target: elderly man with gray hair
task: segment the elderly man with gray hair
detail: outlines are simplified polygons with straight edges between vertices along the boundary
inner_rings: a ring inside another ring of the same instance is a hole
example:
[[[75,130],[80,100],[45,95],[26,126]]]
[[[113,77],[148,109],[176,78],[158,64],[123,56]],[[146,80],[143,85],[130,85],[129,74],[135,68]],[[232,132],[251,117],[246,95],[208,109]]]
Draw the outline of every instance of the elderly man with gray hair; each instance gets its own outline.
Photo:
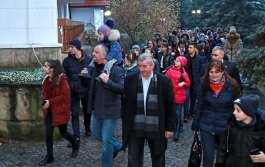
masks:
[[[100,73],[104,68],[104,58],[106,57],[108,50],[104,45],[100,44],[94,48],[94,50],[92,54],[94,61],[95,68],[92,71],[91,79],[90,80],[88,96],[89,96],[88,105],[88,113],[92,113],[93,117],[93,136],[102,142],[102,167],[113,167],[113,157],[115,157],[122,147],[121,143],[117,140],[113,138],[117,122],[120,117],[121,105],[121,94],[123,93],[124,83],[124,70],[116,64],[113,65],[110,73]],[[88,73],[87,69],[83,69],[82,72],[84,74]],[[95,81],[97,77],[101,78],[102,82]]]
[[[238,85],[240,86],[241,92],[243,92],[243,88],[242,83],[240,77],[238,68],[237,68],[235,63],[224,59],[225,53],[222,47],[218,46],[215,46],[212,51],[212,52],[211,56],[212,60],[217,60],[222,61],[225,67],[225,71],[233,78],[237,81]],[[200,75],[202,77],[205,73],[207,70],[209,66],[209,63],[207,63],[203,65],[202,68]]]
[[[138,64],[139,72],[125,78],[124,90],[125,92],[125,105],[122,112],[123,138],[123,146],[124,150],[128,145],[128,167],[139,167],[143,166],[144,150],[144,144],[147,139],[147,141],[150,149],[152,162],[152,166],[161,167],[165,167],[165,153],[167,146],[167,139],[172,136],[175,129],[176,114],[174,111],[174,99],[172,81],[163,75],[154,71],[154,61],[152,55],[143,52],[138,58]]]

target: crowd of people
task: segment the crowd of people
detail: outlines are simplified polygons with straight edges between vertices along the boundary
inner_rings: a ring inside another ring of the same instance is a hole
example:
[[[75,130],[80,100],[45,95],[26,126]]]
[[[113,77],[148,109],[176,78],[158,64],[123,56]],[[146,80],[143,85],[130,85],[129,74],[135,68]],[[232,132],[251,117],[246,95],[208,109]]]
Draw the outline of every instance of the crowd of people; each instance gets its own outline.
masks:
[[[180,30],[174,30],[166,39],[158,32],[143,46],[135,45],[129,50],[122,53],[119,39],[121,34],[115,27],[115,22],[111,19],[107,19],[104,25],[98,28],[99,41],[92,54],[93,59],[88,57],[81,48],[81,42],[76,39],[70,41],[69,54],[62,64],[57,60],[46,60],[43,72],[48,75],[43,82],[44,100],[45,104],[43,105],[46,131],[47,156],[38,164],[42,166],[54,161],[52,149],[52,134],[54,126],[58,126],[62,136],[66,138],[72,148],[72,157],[77,157],[80,143],[79,115],[81,102],[84,115],[85,136],[89,137],[92,135],[102,143],[102,167],[113,167],[112,162],[119,152],[128,149],[128,167],[143,167],[145,142],[147,142],[150,150],[153,167],[165,167],[165,152],[167,148],[167,141],[171,139],[175,142],[179,142],[184,122],[192,121],[191,130],[200,135],[202,143],[203,159],[203,167],[223,166],[230,167],[263,166],[265,162],[265,125],[258,111],[259,96],[255,95],[242,96],[243,90],[238,69],[236,65],[236,59],[239,55],[242,43],[234,25],[227,29],[219,28],[215,31],[210,28],[205,27],[201,30],[197,28],[188,31]],[[114,132],[119,118],[122,118],[122,143],[114,138]],[[71,117],[73,134],[67,133],[66,126]],[[258,150],[252,155],[253,149]]]

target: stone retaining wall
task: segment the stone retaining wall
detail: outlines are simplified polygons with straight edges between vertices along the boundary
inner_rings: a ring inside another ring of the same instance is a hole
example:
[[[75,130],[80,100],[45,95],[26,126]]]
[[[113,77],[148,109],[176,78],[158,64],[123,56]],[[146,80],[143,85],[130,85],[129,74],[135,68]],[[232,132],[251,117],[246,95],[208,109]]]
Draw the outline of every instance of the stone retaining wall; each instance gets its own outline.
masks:
[[[4,84],[0,84],[0,136],[7,138],[23,140],[37,140],[44,139],[43,113],[41,107],[41,101],[42,103],[41,96],[42,92],[41,87],[41,82],[33,84],[20,84],[16,85]]]
[[[0,51],[0,64],[1,68],[33,68],[38,67],[40,66],[37,60],[36,56],[37,56],[39,60],[43,63],[45,60],[50,59],[57,59],[61,60],[61,48],[59,47],[42,47],[40,48],[34,48],[36,55],[34,53],[33,48],[1,48]]]

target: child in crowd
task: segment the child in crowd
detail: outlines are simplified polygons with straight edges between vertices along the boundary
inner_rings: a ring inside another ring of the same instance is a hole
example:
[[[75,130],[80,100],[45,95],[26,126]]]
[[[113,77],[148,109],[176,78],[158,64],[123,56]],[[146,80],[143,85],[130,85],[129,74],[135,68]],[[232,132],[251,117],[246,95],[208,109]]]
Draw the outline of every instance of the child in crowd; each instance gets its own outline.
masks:
[[[261,118],[260,114],[257,113],[258,109],[259,101],[259,96],[252,94],[240,98],[234,101],[234,115],[231,119],[228,127],[225,134],[221,139],[218,152],[217,157],[216,167],[258,167],[262,166],[263,167],[265,163],[255,163],[255,158],[260,155],[264,155],[265,149],[265,123]]]
[[[98,31],[98,39],[99,39],[98,43],[100,44],[104,44],[109,50],[109,51],[106,57],[105,56],[105,60],[104,64],[105,64],[103,72],[109,74],[112,67],[115,63],[121,64],[122,62],[122,56],[120,43],[119,41],[120,37],[120,33],[118,30],[114,29],[111,29],[115,27],[115,22],[111,19],[107,19],[106,22],[107,23],[102,25],[98,28],[97,33]],[[88,69],[88,74],[92,75],[91,74],[92,68],[94,68],[94,61],[92,61],[89,65],[87,71]]]
[[[186,98],[186,88],[190,86],[190,81],[188,75],[185,71],[184,68],[187,63],[187,61],[185,57],[183,56],[179,56],[174,58],[174,64],[175,65],[168,69],[168,70],[165,75],[171,79],[172,81],[174,91],[174,95],[176,106],[176,113],[177,117],[176,125],[177,129],[174,133],[173,141],[178,141],[179,137],[179,133],[182,131],[184,114],[183,111],[183,103],[185,102]]]

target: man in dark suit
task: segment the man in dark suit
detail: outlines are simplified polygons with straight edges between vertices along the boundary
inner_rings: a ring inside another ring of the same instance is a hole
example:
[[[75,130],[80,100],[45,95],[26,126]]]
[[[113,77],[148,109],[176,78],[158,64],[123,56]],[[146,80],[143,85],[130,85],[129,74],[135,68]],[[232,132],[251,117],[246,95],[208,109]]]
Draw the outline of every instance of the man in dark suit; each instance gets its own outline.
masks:
[[[224,59],[224,51],[221,46],[217,46],[213,48],[211,56],[212,59],[219,60],[223,62],[225,66],[226,71],[231,77],[235,79],[240,87],[242,93],[243,90],[243,87],[241,81],[239,73],[238,68],[237,68],[235,63]],[[207,70],[209,66],[208,62],[207,64],[202,65],[201,76],[202,77],[204,75]]]
[[[167,138],[172,137],[173,133],[175,129],[176,113],[174,109],[174,99],[172,81],[163,75],[153,71],[154,67],[154,61],[152,55],[145,53],[139,56],[138,61],[139,72],[125,78],[125,85],[124,89],[125,93],[125,104],[124,109],[122,112],[122,130],[123,146],[124,150],[128,145],[128,167],[137,166],[143,166],[144,150],[144,145],[146,139],[150,149],[152,162],[152,166],[163,167],[165,166],[165,153],[167,146]]]
[[[84,86],[83,86],[79,77],[78,76],[83,68],[87,67],[90,62],[91,62],[92,58],[88,57],[85,52],[81,48],[81,44],[80,40],[76,39],[74,39],[70,41],[69,52],[69,56],[64,59],[62,64],[64,69],[64,72],[67,76],[68,83],[70,87],[71,91],[71,120],[72,124],[73,134],[76,140],[80,143],[80,125],[79,121],[80,109],[80,101],[81,101],[83,113],[84,113],[84,117],[85,135],[87,137],[91,136],[91,131],[90,127],[91,119],[91,114],[88,114],[87,111],[88,96],[87,93],[88,89]]]

